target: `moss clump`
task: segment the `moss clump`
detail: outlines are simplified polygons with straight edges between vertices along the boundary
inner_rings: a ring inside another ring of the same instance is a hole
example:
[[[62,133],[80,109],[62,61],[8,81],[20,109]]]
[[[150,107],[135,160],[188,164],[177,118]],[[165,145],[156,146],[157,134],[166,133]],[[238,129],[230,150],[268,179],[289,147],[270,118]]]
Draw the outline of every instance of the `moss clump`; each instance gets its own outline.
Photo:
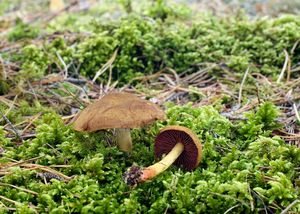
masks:
[[[46,166],[55,165],[66,165],[70,167],[56,169],[68,176],[74,176],[71,181],[65,182],[54,177],[45,184],[43,179],[36,175],[41,172],[37,170],[24,170],[18,165],[7,170],[13,173],[2,176],[2,182],[29,189],[39,194],[35,195],[6,186],[0,189],[0,195],[19,202],[18,206],[3,201],[7,207],[15,207],[21,212],[32,208],[40,212],[74,212],[91,213],[106,212],[119,213],[128,212],[132,213],[141,212],[159,213],[167,209],[173,212],[180,213],[191,212],[222,213],[234,206],[236,212],[248,213],[259,212],[264,208],[277,214],[299,197],[300,193],[296,187],[299,174],[300,152],[298,148],[286,144],[278,137],[271,138],[270,131],[274,128],[277,112],[276,108],[272,105],[265,103],[254,112],[252,117],[240,123],[232,123],[222,116],[212,107],[194,108],[190,105],[181,106],[169,106],[167,110],[167,121],[157,123],[147,130],[133,130],[133,140],[140,143],[135,145],[134,150],[131,156],[122,153],[116,147],[108,146],[105,139],[105,135],[99,133],[87,134],[76,133],[69,127],[64,125],[59,116],[53,113],[44,115],[42,119],[35,122],[37,134],[35,139],[26,141],[23,145],[17,146],[5,138],[3,131],[0,131],[0,145],[5,151],[0,159],[2,163],[7,162],[11,158],[18,160],[25,160],[39,156],[35,162]],[[147,166],[153,162],[153,139],[159,128],[168,124],[178,124],[187,126],[196,132],[203,144],[203,159],[199,167],[194,172],[185,172],[175,167],[165,172],[151,182],[143,184],[133,189],[129,189],[122,181],[121,177],[123,172],[134,162]],[[250,125],[264,132],[249,132],[248,144],[243,144],[244,132],[235,132],[237,128],[245,130]],[[296,212],[300,211],[299,205],[295,205],[290,210]],[[262,121],[263,127],[255,122]]]
[[[89,76],[94,76],[95,72],[110,59],[116,49],[117,55],[113,65],[113,78],[124,84],[136,76],[150,74],[166,67],[176,68],[179,73],[190,67],[190,65],[196,64],[198,55],[196,51],[196,45],[193,41],[189,39],[185,31],[181,31],[177,26],[172,27],[162,23],[159,20],[155,21],[135,16],[131,16],[111,26],[102,26],[103,31],[84,41],[78,45],[77,57],[82,64],[81,72]],[[104,78],[107,77],[107,74],[103,74]],[[181,28],[187,28],[183,24]]]
[[[70,45],[62,37],[58,37],[54,39],[46,42],[42,46],[32,45],[28,45],[22,48],[21,55],[15,55],[14,58],[21,62],[21,70],[18,76],[20,81],[33,80],[37,80],[49,73],[57,73],[62,70],[64,70],[67,65],[71,62],[74,54],[73,48],[68,46]],[[72,69],[75,70],[75,68],[71,66],[70,71],[72,75]]]
[[[137,17],[130,17],[122,20],[118,23],[103,26],[92,38],[86,40],[78,46],[78,51],[79,61],[86,65],[81,71],[90,76],[92,76],[112,55],[114,50],[118,49],[118,54],[114,63],[113,72],[113,77],[121,81],[128,81],[133,75],[146,74],[150,74],[163,68],[170,67],[174,69],[179,73],[186,71],[192,72],[197,70],[198,63],[225,63],[236,74],[243,74],[249,65],[252,71],[261,73],[268,76],[276,77],[282,68],[285,57],[284,50],[291,51],[300,36],[299,32],[300,26],[297,16],[287,16],[272,20],[267,20],[263,19],[251,21],[243,17],[238,17],[225,20],[209,16],[205,16],[195,21],[192,27],[188,27],[184,24],[179,22],[172,24],[158,20],[150,20]],[[291,56],[292,64],[298,62],[299,58],[298,55],[299,49],[296,45]],[[218,76],[219,72],[212,74]]]
[[[6,94],[9,90],[9,88],[10,88],[8,83],[4,80],[0,80],[0,95],[2,95]]]
[[[260,19],[251,21],[246,18],[231,18],[225,21],[209,17],[205,19],[206,23],[202,21],[194,26],[193,31],[193,37],[196,38],[199,44],[203,44],[202,48],[200,49],[201,55],[210,61],[219,61],[228,62],[227,64],[237,72],[244,72],[250,64],[254,70],[269,76],[273,76],[279,73],[284,61],[284,49],[290,51],[300,35],[298,30],[300,26],[297,16],[285,16],[274,20]],[[293,54],[292,59],[295,63],[298,59],[298,54]],[[299,52],[299,48],[296,48],[295,52]]]
[[[48,68],[49,60],[47,57],[46,52],[43,51],[42,48],[38,47],[34,45],[26,45],[22,50],[22,54],[18,57],[22,63],[21,67],[20,76],[21,81],[28,80],[35,80],[40,78],[44,76],[47,68]]]
[[[299,46],[294,46],[300,36],[300,23],[297,16],[286,16],[275,19],[267,19],[249,20],[244,17],[227,18],[226,20],[206,15],[195,20],[191,26],[179,21],[173,23],[132,14],[125,18],[115,21],[109,21],[104,24],[95,20],[88,27],[94,31],[90,35],[70,41],[62,37],[49,42],[45,42],[42,47],[37,47],[33,50],[32,44],[24,48],[22,64],[22,69],[33,72],[38,76],[47,68],[51,71],[64,69],[58,54],[62,57],[66,64],[72,63],[70,74],[78,68],[80,73],[93,78],[97,71],[108,62],[116,51],[116,57],[112,64],[112,74],[113,80],[117,80],[122,84],[129,82],[133,77],[151,74],[167,67],[174,69],[178,73],[187,72],[191,73],[197,71],[202,63],[214,63],[228,66],[233,75],[241,76],[250,65],[252,72],[257,72],[270,77],[276,77],[281,71],[285,58],[284,50],[288,51],[292,65],[299,61]],[[219,78],[224,72],[220,67],[215,67],[211,74]],[[99,81],[107,81],[108,71],[100,77]],[[292,75],[297,75],[296,71]]]
[[[21,19],[18,19],[17,18],[15,27],[9,32],[8,36],[8,40],[12,42],[14,42],[23,39],[31,39],[36,38],[39,34],[39,28],[37,27],[32,26],[23,22]]]

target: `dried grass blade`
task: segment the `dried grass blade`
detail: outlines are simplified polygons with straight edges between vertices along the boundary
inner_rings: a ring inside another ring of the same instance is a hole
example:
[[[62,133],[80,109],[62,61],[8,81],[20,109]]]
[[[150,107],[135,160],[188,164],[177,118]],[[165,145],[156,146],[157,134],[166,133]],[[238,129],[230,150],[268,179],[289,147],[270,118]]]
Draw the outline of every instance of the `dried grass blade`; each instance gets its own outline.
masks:
[[[280,83],[280,82],[284,75],[285,70],[287,69],[288,63],[290,59],[289,60],[289,56],[286,50],[284,50],[285,56],[285,61],[283,67],[279,76],[276,82],[277,84]]]
[[[38,193],[31,190],[30,190],[13,185],[4,183],[2,183],[0,181],[0,186],[8,186],[22,191],[30,193],[34,195],[38,195]]]
[[[243,77],[239,91],[238,102],[239,107],[241,104],[242,94],[243,86],[245,82],[247,76],[249,72],[250,68],[248,67]]]
[[[92,81],[94,83],[98,77],[102,75],[111,65],[112,67],[112,64],[114,61],[117,55],[118,49],[116,49],[113,54],[111,58],[103,65],[101,69],[97,71]]]

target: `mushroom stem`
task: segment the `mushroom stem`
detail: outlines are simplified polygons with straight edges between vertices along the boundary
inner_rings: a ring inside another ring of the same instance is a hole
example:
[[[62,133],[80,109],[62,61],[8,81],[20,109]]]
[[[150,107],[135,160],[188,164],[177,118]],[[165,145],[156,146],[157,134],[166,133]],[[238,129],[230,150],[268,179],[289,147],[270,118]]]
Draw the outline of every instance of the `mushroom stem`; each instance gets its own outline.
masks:
[[[160,161],[142,170],[142,174],[140,178],[142,182],[143,181],[150,180],[164,171],[171,166],[184,150],[184,145],[181,143],[177,143],[169,153]]]
[[[130,131],[130,129],[122,128],[117,128],[119,129],[115,129],[115,136],[116,142],[120,150],[126,152],[131,152],[132,150],[132,141]]]

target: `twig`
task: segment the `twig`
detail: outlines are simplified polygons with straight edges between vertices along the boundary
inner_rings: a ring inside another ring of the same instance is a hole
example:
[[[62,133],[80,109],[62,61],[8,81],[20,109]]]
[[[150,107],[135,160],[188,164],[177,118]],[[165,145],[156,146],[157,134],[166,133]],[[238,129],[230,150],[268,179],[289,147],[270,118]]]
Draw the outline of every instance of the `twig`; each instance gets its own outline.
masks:
[[[170,85],[175,86],[177,85],[175,83],[168,75],[164,74],[163,75],[165,79]]]
[[[239,206],[240,206],[240,204],[236,204],[238,205],[233,206],[224,212],[224,214],[227,214],[228,213],[235,208]]]
[[[169,205],[170,204],[168,204],[164,212],[164,214],[167,214],[168,213]]]
[[[72,165],[51,165],[48,167],[61,168],[69,168],[74,166]]]
[[[0,194],[0,199],[4,200],[11,203],[15,205],[19,205],[20,203],[20,202],[12,200],[1,195]],[[34,209],[36,209],[38,207],[31,205],[28,206]],[[39,213],[35,210],[34,210],[36,214],[37,213]]]
[[[133,81],[138,81],[145,82],[149,80],[157,78],[163,73],[164,69],[160,70],[157,72],[153,74],[146,76],[135,77],[130,80],[129,83],[131,83]]]
[[[68,77],[70,78],[66,78],[65,81],[75,84],[84,84],[88,81],[87,80],[74,78]]]
[[[36,115],[31,119],[30,120],[28,124],[26,126],[22,131],[22,137],[25,132],[34,122],[36,120],[40,117],[42,113],[39,113]]]
[[[20,202],[15,201],[5,197],[1,195],[0,194],[0,199],[4,200],[11,203],[16,205],[20,203]]]
[[[18,132],[18,131],[14,126],[9,120],[3,113],[0,109],[0,114],[1,114],[3,118],[6,122],[7,123],[10,125],[13,131],[19,140],[20,139],[23,143],[23,138],[22,137]]]
[[[300,200],[298,199],[297,199],[294,201],[281,212],[281,214],[285,214],[288,213],[289,210],[296,204],[300,202]]]
[[[41,156],[32,158],[27,160],[21,161],[17,161],[13,159],[10,158],[6,158],[9,160],[13,162],[15,162],[7,167],[6,168],[14,166],[22,165],[22,164],[36,160],[44,156],[44,155]]]
[[[85,104],[80,101],[82,100],[79,100],[77,96],[72,93],[69,89],[64,86],[66,85],[61,84],[61,85],[65,91],[66,92],[70,94],[74,99],[74,100],[78,102],[78,104],[80,104],[82,106],[87,106]]]
[[[32,83],[31,85],[30,81],[27,80],[27,83],[33,94],[36,100],[38,100],[37,94],[36,93],[33,87],[32,88]]]
[[[291,71],[291,61],[289,57],[287,68],[287,77],[286,82],[289,82],[290,81]]]
[[[295,103],[293,103],[293,108],[295,112],[295,115],[298,121],[300,122],[300,118],[299,113],[297,109],[297,107]]]
[[[235,198],[229,195],[225,195],[218,193],[212,192],[208,192],[211,194],[225,198],[240,202],[240,203],[249,208],[249,205],[244,201],[240,199]]]
[[[33,134],[29,134],[23,135],[22,136],[25,141],[27,139],[36,137],[36,134],[34,133]]]
[[[14,106],[16,101],[18,97],[18,96],[17,94],[14,98],[14,99],[10,104],[6,103],[4,104],[7,104],[9,107],[6,111],[4,115],[7,116],[5,115],[9,115],[8,114]],[[0,120],[1,121],[2,121],[1,117]]]
[[[288,65],[289,57],[289,56],[286,50],[284,50],[285,56],[285,61],[283,67],[279,76],[276,82],[277,84],[280,83],[280,82],[284,75],[284,73]]]
[[[43,171],[45,171],[59,176],[68,181],[72,179],[72,177],[67,176],[62,173],[50,168],[49,167],[37,164],[24,164],[21,166],[27,167],[25,168],[41,169]]]
[[[291,50],[291,54],[294,54],[295,50],[297,47],[300,41],[299,38],[294,44]]]
[[[64,79],[68,77],[68,67],[58,52],[56,52],[56,54],[58,58],[63,65],[64,69]]]
[[[92,81],[94,83],[99,76],[101,75],[111,66],[115,59],[118,51],[118,49],[116,49],[110,59],[103,65],[101,69],[97,71]]]
[[[78,3],[78,1],[74,1],[70,3],[71,4],[66,6],[66,7],[59,11],[55,13],[49,17],[44,20],[42,21],[44,21],[43,25],[46,25],[47,24],[53,19],[59,15],[63,12],[68,10],[74,6],[76,6]],[[33,22],[37,20],[32,20],[34,21],[30,21]]]
[[[34,195],[38,195],[38,193],[24,188],[18,187],[14,185],[3,183],[0,182],[0,186],[8,186],[22,191],[30,193]]]
[[[177,73],[174,69],[168,67],[167,70],[169,70],[172,74],[173,72],[173,74],[175,77],[177,85],[181,84],[180,83],[180,79]]]
[[[238,102],[239,107],[241,104],[242,94],[243,86],[245,82],[247,76],[250,68],[248,67],[243,77],[239,91]]]
[[[3,206],[6,210],[7,209],[9,208],[1,201],[0,200],[0,205],[1,209]],[[2,205],[2,206],[1,207],[1,205]]]
[[[2,80],[6,80],[7,78],[7,74],[5,68],[4,61],[0,53],[0,79]]]
[[[112,78],[112,67],[114,66],[110,66],[109,69],[109,76],[108,81],[106,86],[106,90],[108,90],[110,86]]]
[[[266,205],[264,201],[259,194],[255,191],[251,189],[251,190],[254,194],[254,197],[257,197],[262,203],[263,204],[265,213],[268,214],[268,211],[266,211],[270,209],[266,206]]]

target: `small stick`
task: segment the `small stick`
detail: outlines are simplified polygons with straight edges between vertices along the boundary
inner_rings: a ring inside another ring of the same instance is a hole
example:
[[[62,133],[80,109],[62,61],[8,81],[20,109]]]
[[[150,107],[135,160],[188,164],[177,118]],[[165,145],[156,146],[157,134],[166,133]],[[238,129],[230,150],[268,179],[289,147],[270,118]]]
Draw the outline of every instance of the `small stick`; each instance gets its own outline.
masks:
[[[164,70],[159,70],[159,71],[153,74],[146,76],[136,77],[131,79],[133,80],[130,81],[139,81],[143,82],[153,79],[157,78],[162,74]]]
[[[6,168],[13,166],[15,166],[22,165],[22,164],[36,160],[44,156],[44,155],[41,156],[32,158],[27,160],[21,161],[17,161],[13,159],[9,158],[6,158],[12,161],[13,162],[15,163],[13,163],[7,167]]]
[[[225,211],[224,214],[230,213],[230,211],[239,206],[240,206],[240,204],[236,204],[238,205],[233,206]]]
[[[4,61],[0,53],[0,67],[1,65],[0,70],[1,74],[0,72],[0,77],[2,80],[6,80],[7,78],[7,74],[5,68]]]
[[[23,138],[22,137],[18,132],[18,131],[14,126],[9,120],[3,113],[0,109],[0,114],[1,114],[3,118],[6,122],[7,123],[10,125],[13,131],[19,140],[20,139],[23,143]]]
[[[16,205],[20,203],[19,202],[12,200],[1,195],[0,194],[0,199],[4,200]]]
[[[8,208],[1,200],[0,203],[2,206],[0,206],[1,208],[4,207],[5,209],[9,209]]]
[[[291,61],[289,58],[287,68],[287,77],[286,82],[289,82],[290,81],[291,71]]]
[[[109,68],[109,76],[108,81],[106,86],[106,90],[110,90],[109,89],[111,83],[112,77],[112,67],[114,66],[110,65]]]
[[[78,1],[74,1],[72,2],[68,5],[59,11],[55,13],[49,17],[44,20],[43,19],[43,24],[42,26],[46,25],[53,19],[59,15],[63,12],[68,10],[74,6],[78,4]],[[36,19],[32,21],[31,22],[37,21],[36,20]]]
[[[297,199],[294,201],[281,212],[281,214],[287,214],[290,209],[296,204],[300,202],[300,200],[298,199]]]
[[[41,116],[41,113],[39,113],[32,118],[30,118],[29,122],[23,130],[22,133],[23,135],[27,129],[33,124],[33,122]]]
[[[78,104],[80,104],[82,106],[87,106],[79,99],[78,99],[76,95],[74,95],[70,90],[69,92],[69,88],[68,90],[65,86],[66,85],[60,84],[63,88],[65,92],[69,93],[71,97],[72,96],[74,99],[74,100],[78,102]],[[77,88],[82,89],[80,87]],[[72,85],[74,85],[73,83]]]
[[[116,49],[110,59],[103,65],[101,69],[97,71],[92,81],[94,83],[98,77],[104,73],[113,63],[117,55],[118,49]]]
[[[180,85],[180,79],[177,73],[174,69],[168,67],[167,70],[169,70],[172,74],[173,72],[173,74],[175,77],[177,85]]]
[[[73,165],[51,165],[48,167],[61,168],[66,168],[73,167]]]
[[[175,83],[168,75],[164,74],[163,75],[167,83],[168,82],[170,85],[175,86],[177,85]]]
[[[257,95],[258,104],[262,103],[261,102],[259,92],[259,88],[257,84],[255,84],[256,90],[256,97]]]
[[[27,83],[33,94],[36,100],[38,100],[37,94],[36,93],[33,87],[32,88],[32,84],[27,80]]]
[[[79,79],[68,77],[70,78],[66,78],[65,81],[75,84],[84,84],[88,81],[83,79]]]
[[[14,100],[9,104],[4,102],[8,107],[9,105],[9,109],[7,109],[4,115],[7,116],[5,115],[9,115],[8,114],[12,109],[13,108],[18,97],[18,96],[17,94],[14,98]],[[1,118],[0,120],[1,122]]]
[[[238,100],[238,104],[240,107],[241,103],[242,95],[243,86],[245,82],[247,76],[250,68],[248,67],[243,77],[240,88],[239,93]]]
[[[285,61],[283,67],[279,76],[276,82],[277,84],[280,83],[280,82],[284,75],[284,73],[288,65],[289,57],[289,56],[286,50],[284,50],[285,56]]]
[[[299,113],[297,109],[297,107],[295,103],[293,103],[293,107],[295,112],[295,115],[298,121],[300,122],[300,118]]]
[[[45,171],[59,176],[63,178],[68,181],[72,179],[71,177],[64,175],[64,174],[57,171],[46,166],[41,165],[37,164],[23,164],[23,166],[29,168],[34,167],[32,168],[42,169],[40,170]]]
[[[14,185],[3,183],[0,182],[0,185],[3,186],[8,186],[13,188],[18,189],[22,191],[30,193],[34,195],[38,195],[38,193],[24,188],[18,187]]]
[[[240,199],[235,198],[229,195],[226,195],[214,192],[209,192],[209,194],[211,194],[221,197],[234,200],[234,201],[238,201],[239,202],[243,205],[249,208],[250,208],[248,204],[244,201]]]
[[[63,65],[64,69],[64,78],[65,80],[68,76],[68,67],[58,52],[56,52],[56,54],[58,58]]]
[[[291,54],[294,54],[295,50],[296,49],[298,45],[300,40],[298,39],[294,44],[291,50]]]

